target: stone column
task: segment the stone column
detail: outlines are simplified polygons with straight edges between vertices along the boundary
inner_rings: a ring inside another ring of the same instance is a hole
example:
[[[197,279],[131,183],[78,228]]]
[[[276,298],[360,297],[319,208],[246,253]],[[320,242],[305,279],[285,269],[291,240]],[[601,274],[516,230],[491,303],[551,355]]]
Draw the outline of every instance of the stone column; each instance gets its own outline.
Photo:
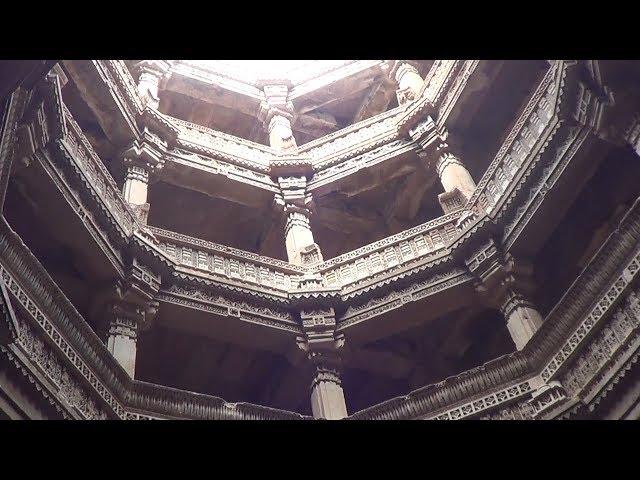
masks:
[[[419,96],[424,84],[424,80],[420,75],[417,69],[412,62],[402,60],[396,62],[392,67],[391,72],[395,77],[396,82],[398,86],[397,95],[399,105],[402,105],[411,101],[416,100]]]
[[[314,370],[310,396],[312,411],[314,418],[333,420],[341,419],[347,416],[346,403],[340,377],[341,358],[340,353],[344,345],[344,336],[335,334],[336,324],[334,308],[327,308],[310,311],[303,310],[300,314],[305,337],[298,339],[298,346],[307,354],[307,358],[312,364]]]
[[[297,145],[293,135],[291,122],[294,116],[294,111],[293,104],[288,99],[288,87],[285,85],[264,85],[265,102],[261,103],[259,117],[263,124],[269,135],[270,146],[278,150],[284,151],[288,151],[297,149]]]
[[[168,72],[169,66],[167,62],[155,60],[147,60],[136,63],[135,67],[138,73],[138,82],[137,87],[139,95],[144,107],[157,109],[159,105],[159,93],[160,83],[165,74]]]
[[[149,171],[144,167],[125,161],[127,167],[127,171],[123,187],[123,196],[130,204],[137,205],[143,205],[147,203],[147,199],[149,178]]]
[[[522,350],[544,322],[542,316],[528,297],[534,288],[532,277],[533,269],[530,263],[523,260],[516,260],[509,254],[503,254],[494,241],[490,240],[475,253],[466,263],[470,271],[476,278],[476,290],[490,307],[499,309],[504,316],[507,328],[518,350]]]
[[[321,418],[329,420],[335,420],[345,418],[347,414],[346,404],[339,374],[339,371],[325,366],[317,365],[311,388],[311,404],[313,417],[317,419]]]
[[[310,224],[311,209],[311,196],[306,193],[306,177],[279,177],[279,183],[281,190],[281,195],[276,197],[276,202],[282,206],[286,215],[285,232],[285,242],[289,262],[300,265],[311,265],[323,261],[319,246],[315,243]]]
[[[114,357],[133,379],[135,375],[135,369],[137,346],[137,337],[138,327],[144,320],[144,310],[139,306],[124,302],[114,302],[107,305],[108,329],[106,343],[108,349]]]
[[[149,328],[158,310],[158,303],[155,299],[161,280],[160,275],[156,274],[134,257],[124,278],[117,281],[106,288],[97,292],[93,300],[91,315],[96,323],[97,331],[103,338],[108,349],[130,376],[134,379],[136,360],[138,333],[143,329]]]
[[[124,199],[128,202],[142,223],[146,224],[150,206],[148,202],[148,188],[151,177],[157,175],[159,171],[163,168],[164,163],[160,153],[154,145],[147,141],[150,134],[145,130],[140,141],[136,140],[131,146],[124,151],[123,156],[123,162],[126,168],[126,173],[122,191]]]
[[[476,187],[476,185],[468,170],[459,158],[446,149],[439,154],[435,166],[436,170],[446,194],[456,189],[465,196],[466,200],[470,198]]]
[[[434,166],[443,187],[445,191],[437,196],[445,214],[446,214],[463,207],[472,195],[476,187],[474,180],[460,159],[449,151],[449,147],[446,143],[442,143],[436,150],[437,156]]]
[[[534,305],[526,298],[524,294],[515,287],[516,279],[512,276],[504,281],[506,284],[502,293],[502,301],[500,307],[500,311],[504,315],[509,332],[518,350],[522,350],[535,333],[540,327],[544,321],[542,317]]]

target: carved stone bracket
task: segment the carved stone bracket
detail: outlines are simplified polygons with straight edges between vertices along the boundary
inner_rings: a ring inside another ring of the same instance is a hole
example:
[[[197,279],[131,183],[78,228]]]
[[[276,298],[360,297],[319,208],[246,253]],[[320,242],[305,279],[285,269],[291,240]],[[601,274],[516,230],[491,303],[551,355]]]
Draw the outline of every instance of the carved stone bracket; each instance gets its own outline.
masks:
[[[505,318],[509,332],[518,350],[522,349],[543,323],[543,318],[532,303],[527,299],[533,289],[531,265],[522,260],[516,261],[511,254],[504,254],[494,240],[490,240],[465,262],[476,279],[476,290],[484,301],[492,307],[499,309]]]
[[[134,207],[134,212],[143,224],[146,224],[150,205],[147,202],[149,178],[155,178],[159,170],[163,169],[164,163],[160,151],[166,147],[162,140],[149,132],[146,126],[141,137],[122,153],[124,165],[127,169],[123,186],[123,197]]]
[[[135,63],[135,69],[138,74],[138,82],[137,87],[140,98],[144,107],[157,109],[159,105],[159,90],[162,81],[168,74],[170,67],[168,62],[160,60],[145,60]]]

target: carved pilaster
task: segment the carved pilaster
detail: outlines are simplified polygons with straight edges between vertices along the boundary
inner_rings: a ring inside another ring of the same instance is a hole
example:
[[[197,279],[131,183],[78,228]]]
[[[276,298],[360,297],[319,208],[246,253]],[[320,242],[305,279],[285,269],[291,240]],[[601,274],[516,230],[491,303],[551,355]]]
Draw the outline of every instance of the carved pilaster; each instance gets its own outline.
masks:
[[[467,266],[476,279],[476,290],[487,304],[494,308],[499,309],[504,316],[509,332],[518,350],[522,350],[526,344],[540,327],[544,320],[528,297],[533,289],[533,283],[531,279],[532,269],[530,265],[522,260],[517,261],[509,254],[504,254],[494,242],[491,240],[477,251],[474,256],[466,261]]]
[[[141,306],[119,300],[113,300],[106,305],[104,313],[105,317],[106,339],[106,344],[108,349],[114,357],[133,379],[135,375],[135,369],[137,346],[137,336],[138,328],[144,321],[144,310]]]
[[[312,197],[306,191],[307,182],[305,177],[278,177],[281,194],[276,196],[276,204],[281,207],[286,216],[285,231],[285,242],[289,262],[300,265],[311,265],[321,262],[323,258],[319,247],[314,241],[313,235],[310,224]]]
[[[294,108],[292,102],[288,100],[288,87],[285,85],[266,85],[264,88],[265,99],[260,106],[259,118],[263,123],[264,128],[269,133],[270,146],[282,151],[295,150],[297,146],[292,130],[292,122],[294,115]]]
[[[312,363],[314,371],[311,386],[311,404],[314,418],[322,418],[330,420],[340,419],[347,416],[346,404],[340,378],[341,360],[340,352],[344,345],[344,336],[335,334],[336,324],[334,308],[327,308],[322,310],[304,311],[300,314],[304,333],[304,337],[298,338],[298,345],[307,355],[308,360]]]

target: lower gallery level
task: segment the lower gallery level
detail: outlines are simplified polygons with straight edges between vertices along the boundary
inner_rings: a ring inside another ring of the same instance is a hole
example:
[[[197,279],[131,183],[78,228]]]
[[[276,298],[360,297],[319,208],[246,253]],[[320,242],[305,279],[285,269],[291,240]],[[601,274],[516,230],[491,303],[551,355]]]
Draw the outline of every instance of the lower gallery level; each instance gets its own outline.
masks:
[[[640,61],[575,61],[379,60],[240,62],[202,61],[1,61],[0,192],[0,419],[142,419],[395,420],[418,419],[640,419],[640,271]]]

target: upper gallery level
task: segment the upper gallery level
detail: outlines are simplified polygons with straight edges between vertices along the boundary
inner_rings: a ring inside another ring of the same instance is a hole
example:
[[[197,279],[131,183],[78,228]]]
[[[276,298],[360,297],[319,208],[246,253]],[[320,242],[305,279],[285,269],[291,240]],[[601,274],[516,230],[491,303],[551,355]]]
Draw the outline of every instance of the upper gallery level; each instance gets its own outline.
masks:
[[[550,64],[546,62],[493,62],[469,60],[387,61],[291,62],[277,65],[278,75],[255,66],[255,62],[115,61],[61,62],[63,98],[78,124],[120,186],[126,177],[125,152],[152,159],[153,169],[149,191],[149,224],[280,259],[288,257],[277,238],[286,221],[276,200],[283,195],[280,178],[304,178],[303,195],[312,214],[314,239],[328,259],[434,219],[460,206],[464,198],[450,193],[440,200],[439,193],[448,188],[439,181],[438,147],[445,142],[469,172],[469,185],[482,176],[504,135]],[[310,137],[299,126],[329,115],[342,120]],[[226,222],[225,218],[246,218],[235,232],[212,227]],[[492,101],[499,92],[501,102]]]

